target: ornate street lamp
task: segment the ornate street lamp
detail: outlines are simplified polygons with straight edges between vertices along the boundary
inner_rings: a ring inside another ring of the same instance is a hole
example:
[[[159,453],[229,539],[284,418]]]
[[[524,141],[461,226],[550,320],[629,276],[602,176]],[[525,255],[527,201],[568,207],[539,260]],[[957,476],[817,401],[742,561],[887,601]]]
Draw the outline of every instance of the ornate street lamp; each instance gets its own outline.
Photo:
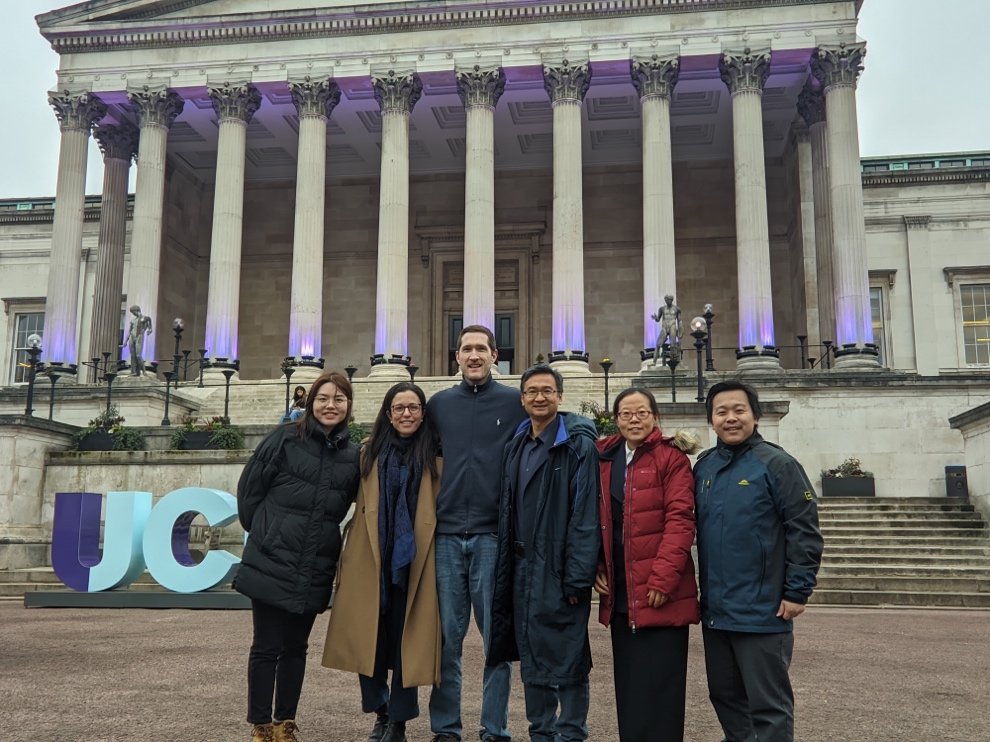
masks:
[[[669,366],[671,375],[671,384],[672,402],[676,404],[676,378],[675,371],[680,362],[680,353],[677,347],[670,347],[666,352],[666,357],[667,365]]]
[[[178,388],[179,367],[182,356],[180,349],[180,343],[184,327],[184,322],[181,318],[177,317],[172,321],[172,327],[175,339],[175,343],[173,357],[173,377],[176,389]]]
[[[706,372],[711,371],[715,371],[712,354],[712,337],[711,328],[715,315],[712,308],[712,304],[709,303],[704,305],[704,311],[702,315],[704,319],[706,332],[706,363],[705,368]]]
[[[284,358],[281,367],[282,372],[285,376],[285,412],[283,418],[283,422],[288,422],[290,418],[290,380],[295,370],[295,359],[292,355]]]
[[[166,383],[166,394],[163,418],[161,424],[163,426],[169,426],[171,425],[169,417],[170,395],[171,384],[173,379],[177,380],[178,374],[177,370],[173,369],[174,370],[164,372]]]
[[[350,365],[344,369],[348,377],[348,381],[350,382],[353,380],[354,374],[358,371],[358,367]]]
[[[605,357],[600,362],[600,366],[602,367],[604,375],[604,405],[606,412],[609,410],[609,374],[610,370],[614,364],[609,358]]]
[[[42,338],[38,333],[34,333],[28,336],[27,341],[28,348],[27,350],[29,367],[28,370],[28,377],[27,398],[25,412],[25,416],[32,416],[33,412],[33,405],[34,387],[37,374],[38,360],[42,352]]]
[[[418,366],[410,364],[407,368],[410,375],[410,381],[413,382],[415,381],[415,375],[419,368]]]
[[[694,345],[696,352],[697,392],[696,401],[704,403],[705,399],[704,392],[705,383],[702,365],[702,354],[706,346],[706,339],[708,335],[706,331],[707,325],[704,316],[697,316],[690,321],[691,335],[695,340]]]
[[[807,368],[806,363],[806,347],[807,335],[796,335],[799,342],[800,354],[800,358],[801,368],[803,369]]]

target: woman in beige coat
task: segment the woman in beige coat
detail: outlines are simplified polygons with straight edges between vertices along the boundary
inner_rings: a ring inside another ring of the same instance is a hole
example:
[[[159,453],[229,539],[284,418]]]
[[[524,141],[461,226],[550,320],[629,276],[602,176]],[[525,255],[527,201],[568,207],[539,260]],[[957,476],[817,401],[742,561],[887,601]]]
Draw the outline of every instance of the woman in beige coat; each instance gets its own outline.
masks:
[[[417,687],[439,684],[441,639],[436,581],[434,539],[440,472],[436,438],[426,414],[425,395],[417,385],[404,381],[387,391],[361,459],[361,485],[340,562],[339,583],[330,617],[323,658],[323,666],[359,673],[363,711],[377,714],[369,742],[406,742],[405,723],[419,715]]]

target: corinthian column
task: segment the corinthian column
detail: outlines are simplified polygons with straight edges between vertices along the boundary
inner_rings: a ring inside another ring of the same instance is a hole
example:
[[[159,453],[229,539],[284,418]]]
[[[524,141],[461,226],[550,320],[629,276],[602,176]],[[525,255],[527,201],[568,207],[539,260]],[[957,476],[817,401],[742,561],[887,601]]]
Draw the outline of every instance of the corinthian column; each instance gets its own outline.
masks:
[[[589,64],[572,65],[566,58],[561,65],[544,65],[544,84],[552,102],[553,114],[553,212],[552,347],[549,359],[561,373],[590,374],[584,324],[582,149],[581,114],[584,97],[590,85],[591,71]]]
[[[833,252],[833,276],[835,296],[836,331],[836,366],[879,368],[877,348],[873,343],[865,237],[865,220],[863,207],[855,91],[865,52],[865,44],[858,43],[831,48],[819,47],[812,57],[812,72],[823,86],[826,105],[827,136],[834,247]]]
[[[110,359],[115,362],[120,338],[120,319],[124,261],[129,168],[138,146],[138,129],[127,122],[120,125],[98,126],[94,133],[104,157],[104,173],[99,234],[88,358],[101,358],[104,352],[111,353]],[[94,382],[97,371],[91,368],[87,379]]]
[[[328,119],[340,99],[340,89],[331,79],[314,80],[308,75],[300,81],[288,83],[299,118],[295,215],[293,246],[288,356],[322,357],[323,266],[326,174],[326,128]],[[304,366],[298,370],[311,369],[310,374],[316,372],[313,367]]]
[[[824,96],[820,88],[814,87],[809,82],[799,96],[797,110],[807,125],[811,151],[814,209],[814,233],[816,253],[818,288],[819,330],[821,339],[830,341],[834,338],[835,318],[832,270],[832,255],[833,247],[831,213],[831,199],[829,180],[827,134]]]
[[[762,118],[762,92],[769,73],[770,50],[753,51],[748,48],[741,52],[725,52],[718,67],[722,78],[732,96],[733,138],[735,173],[735,199],[739,317],[739,348],[737,356],[739,370],[780,369],[774,337],[769,237]]]
[[[233,85],[226,84],[208,89],[219,120],[219,131],[209,276],[205,344],[211,358],[232,361],[238,357],[238,324],[246,139],[247,126],[262,102],[259,91],[251,84]]]
[[[409,121],[412,110],[422,93],[422,83],[415,73],[398,74],[390,70],[385,76],[372,76],[373,91],[382,111],[382,150],[380,184],[380,205],[377,274],[375,351],[372,361],[371,375],[405,377],[408,362],[408,244],[409,194]]]
[[[48,362],[72,364],[77,363],[77,310],[84,211],[88,140],[92,127],[106,114],[106,105],[97,97],[88,93],[75,94],[67,92],[49,94],[49,101],[59,121],[61,134],[56,191],[56,202],[52,234],[52,245],[47,288],[44,342],[44,355]]]
[[[641,96],[642,118],[643,181],[643,351],[640,357],[644,360],[652,359],[657,340],[658,326],[651,316],[664,302],[664,295],[677,296],[675,256],[670,107],[670,98],[679,76],[679,57],[675,55],[664,57],[655,54],[650,57],[632,59],[630,65],[633,84]]]
[[[494,111],[504,90],[505,78],[501,68],[482,69],[478,64],[470,70],[456,72],[458,91],[466,110],[466,159],[463,318],[464,326],[479,324],[495,331],[495,226],[494,203]]]
[[[154,89],[144,86],[140,89],[128,91],[128,97],[137,112],[140,130],[131,248],[130,266],[127,295],[128,305],[139,305],[144,313],[154,318],[153,327],[163,326],[158,315],[158,302],[163,224],[164,192],[167,137],[171,125],[184,108],[184,102],[174,91],[164,88]],[[146,338],[144,355],[149,358],[157,358],[154,328]],[[126,344],[122,350],[126,353]]]

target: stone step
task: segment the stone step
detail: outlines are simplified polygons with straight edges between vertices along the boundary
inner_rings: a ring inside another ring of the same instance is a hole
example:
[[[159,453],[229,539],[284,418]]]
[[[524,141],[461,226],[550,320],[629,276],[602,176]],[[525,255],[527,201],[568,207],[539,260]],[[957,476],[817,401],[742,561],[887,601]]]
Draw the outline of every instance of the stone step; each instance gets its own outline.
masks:
[[[847,532],[830,533],[826,539],[826,550],[833,545],[883,547],[893,548],[902,547],[957,547],[980,548],[990,546],[988,539],[981,535],[966,531],[964,536],[952,535],[948,536],[926,535],[911,535],[918,532],[914,531],[906,535],[889,535],[885,532],[865,532],[852,530]]]
[[[931,607],[954,608],[990,608],[990,593],[954,592],[893,591],[845,589],[816,589],[809,602],[813,605],[877,606]]]
[[[978,558],[990,556],[990,542],[982,540],[974,540],[974,545],[920,545],[907,544],[902,541],[889,544],[851,544],[832,539],[826,544],[826,557],[846,555],[867,558],[871,556],[881,558],[905,556],[910,557],[915,556],[936,558],[951,557]]]
[[[900,577],[925,578],[931,577],[968,579],[985,581],[990,589],[990,564],[974,565],[934,565],[930,564],[902,563],[878,565],[864,564],[838,564],[824,561],[819,572],[819,577],[838,578],[850,577],[861,578],[877,578]]]
[[[990,579],[959,577],[890,576],[826,576],[819,576],[818,584],[823,589],[856,590],[870,590],[880,592],[937,592],[982,593],[990,594]]]
[[[920,567],[946,567],[975,568],[980,567],[990,570],[990,556],[985,555],[973,556],[948,556],[925,554],[920,555],[900,554],[879,555],[875,554],[850,554],[834,553],[830,550],[826,550],[822,563],[830,566],[837,565],[857,565],[883,567],[902,565],[912,565]]]
[[[965,517],[946,517],[946,514],[932,515],[926,518],[914,518],[897,514],[877,515],[870,517],[854,517],[838,520],[821,519],[820,523],[823,528],[843,528],[884,529],[888,527],[915,528],[922,530],[951,528],[980,530],[986,528],[986,524],[981,518]]]
[[[7,583],[33,583],[38,584],[44,588],[62,584],[51,567],[38,567],[12,570],[0,570],[0,585]],[[140,585],[151,585],[156,584],[146,570],[134,583]]]
[[[819,498],[818,503],[820,508],[858,506],[869,507],[894,505],[899,507],[908,506],[936,505],[950,503],[966,503],[965,498],[951,499],[944,497],[918,497],[907,496],[903,497],[867,497],[863,498],[847,497],[835,497]]]
[[[926,537],[939,539],[954,538],[970,538],[974,540],[987,537],[986,528],[955,527],[946,525],[933,525],[929,527],[920,524],[915,526],[888,525],[881,528],[870,528],[862,526],[830,526],[822,527],[821,531],[826,541],[835,537],[898,537]]]
[[[851,513],[860,513],[868,515],[879,513],[976,513],[975,508],[964,500],[952,501],[946,501],[942,504],[913,504],[910,498],[905,498],[905,505],[889,504],[877,506],[871,506],[858,504],[838,507],[823,506],[819,499],[819,517],[841,516]]]
[[[912,522],[932,519],[957,522],[974,522],[982,525],[984,521],[979,513],[968,511],[942,510],[929,509],[925,510],[896,510],[874,511],[857,510],[841,511],[823,511],[819,513],[819,521],[823,524],[829,523],[842,524],[852,521],[861,521],[880,522],[897,521]]]

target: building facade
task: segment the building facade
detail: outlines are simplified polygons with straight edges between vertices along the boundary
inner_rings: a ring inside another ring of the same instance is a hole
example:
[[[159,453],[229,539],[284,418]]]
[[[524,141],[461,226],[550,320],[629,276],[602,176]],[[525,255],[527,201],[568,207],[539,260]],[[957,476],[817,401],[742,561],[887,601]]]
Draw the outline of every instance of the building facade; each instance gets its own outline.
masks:
[[[931,352],[928,337],[946,308],[962,321],[977,298],[965,286],[982,279],[965,247],[953,261],[947,303],[937,281],[914,290],[914,273],[938,271],[939,242],[961,230],[978,233],[985,194],[979,157],[969,157],[952,179],[903,181],[899,170],[881,178],[859,159],[854,93],[866,46],[856,35],[858,3],[803,0],[599,0],[580,3],[506,0],[390,3],[106,0],[39,15],[39,27],[60,54],[58,84],[49,97],[62,129],[58,182],[49,227],[42,202],[5,203],[1,229],[18,234],[10,260],[25,276],[4,278],[7,364],[16,381],[16,353],[43,308],[43,361],[70,364],[119,350],[122,309],[137,304],[156,320],[151,342],[156,359],[172,355],[171,318],[185,319],[184,345],[239,363],[241,378],[275,378],[283,357],[325,356],[336,366],[374,364],[371,374],[402,375],[409,358],[426,375],[447,375],[459,326],[479,322],[497,328],[506,372],[519,372],[540,355],[579,375],[607,355],[628,371],[647,363],[659,331],[651,316],[671,293],[687,322],[712,303],[716,366],[771,371],[822,362],[842,368],[903,368],[925,373],[980,363],[979,344],[965,328]],[[104,154],[104,192],[97,222],[83,192],[88,137],[96,136]],[[966,206],[947,206],[943,196],[925,200],[935,184],[967,193]],[[135,195],[127,197],[128,171],[136,167]],[[905,204],[897,233],[888,221]],[[48,265],[47,280],[39,283],[37,264]],[[928,261],[902,259],[921,250]]]

